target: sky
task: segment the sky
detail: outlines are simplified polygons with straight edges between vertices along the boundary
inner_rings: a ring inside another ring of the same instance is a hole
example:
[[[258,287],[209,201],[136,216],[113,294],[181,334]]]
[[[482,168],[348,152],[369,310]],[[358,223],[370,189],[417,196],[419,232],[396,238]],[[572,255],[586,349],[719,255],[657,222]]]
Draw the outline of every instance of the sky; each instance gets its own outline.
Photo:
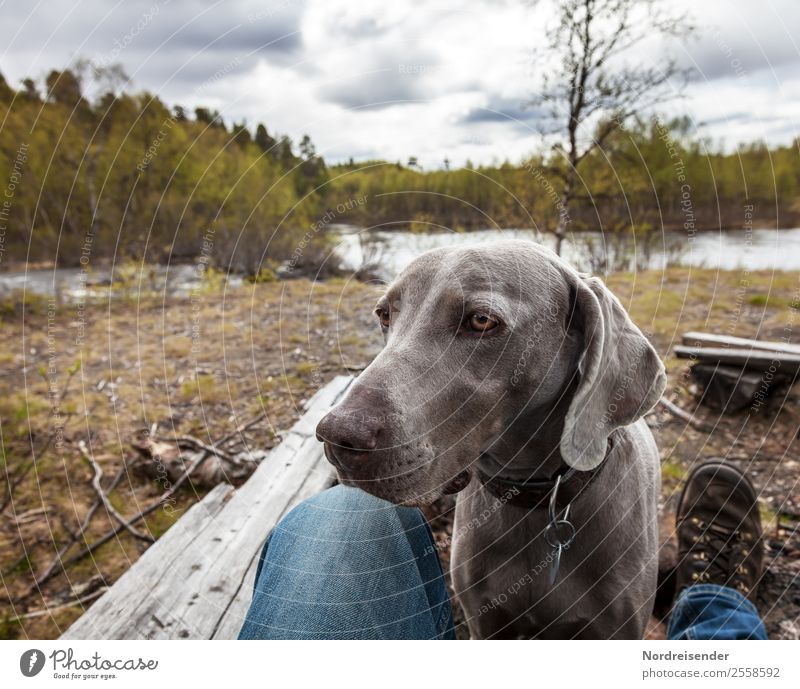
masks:
[[[540,111],[529,106],[548,67],[536,57],[553,17],[551,0],[229,0],[205,3],[194,0],[0,0],[4,39],[0,55],[0,71],[12,86],[25,76],[41,79],[50,69],[63,67],[80,57],[104,64],[121,63],[131,80],[130,90],[149,90],[170,105],[216,107],[228,122],[265,123],[270,133],[288,134],[296,142],[307,132],[328,161],[380,159],[405,161],[414,155],[425,168],[441,167],[446,159],[453,165],[490,163],[508,159],[516,163],[542,147]],[[667,115],[688,114],[697,133],[728,150],[755,139],[785,145],[800,135],[800,3],[796,0],[671,0],[672,7],[690,9],[698,29],[694,40],[665,42],[647,37],[628,59],[654,65],[670,54],[692,73],[682,98],[660,108]]]

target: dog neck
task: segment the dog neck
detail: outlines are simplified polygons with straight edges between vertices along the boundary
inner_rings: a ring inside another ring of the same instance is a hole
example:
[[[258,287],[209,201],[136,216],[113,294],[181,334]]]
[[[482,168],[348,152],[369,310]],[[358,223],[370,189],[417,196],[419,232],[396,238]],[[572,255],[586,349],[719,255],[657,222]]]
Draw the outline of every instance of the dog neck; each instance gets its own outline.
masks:
[[[523,410],[489,445],[478,460],[478,468],[484,475],[501,477],[519,481],[551,478],[565,466],[560,450],[560,443],[566,415],[578,382],[572,381],[565,386],[553,402]]]

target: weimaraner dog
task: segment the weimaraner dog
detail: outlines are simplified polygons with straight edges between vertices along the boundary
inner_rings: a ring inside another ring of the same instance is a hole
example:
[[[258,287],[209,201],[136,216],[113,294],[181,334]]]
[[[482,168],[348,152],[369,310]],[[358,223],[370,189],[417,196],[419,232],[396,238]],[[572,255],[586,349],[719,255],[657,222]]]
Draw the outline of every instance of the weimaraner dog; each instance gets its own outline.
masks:
[[[550,251],[530,241],[511,241],[433,250],[419,257],[391,284],[375,309],[385,336],[385,347],[352,386],[346,398],[320,422],[317,432],[343,484],[354,485],[396,504],[426,505],[444,494],[458,492],[451,563],[452,580],[473,638],[642,638],[653,606],[657,574],[657,500],[660,478],[658,450],[643,417],[656,403],[666,386],[664,367],[652,346],[600,279],[584,277]]]

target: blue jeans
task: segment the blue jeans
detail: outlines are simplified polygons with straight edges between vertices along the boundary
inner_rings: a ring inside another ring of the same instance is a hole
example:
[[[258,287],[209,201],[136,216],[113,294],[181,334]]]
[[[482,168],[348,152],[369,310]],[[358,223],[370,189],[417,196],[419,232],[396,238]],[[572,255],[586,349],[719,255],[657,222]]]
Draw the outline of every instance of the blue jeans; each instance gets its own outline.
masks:
[[[439,559],[428,524],[418,509],[396,506],[357,489],[340,485],[325,491],[301,503],[276,525],[264,546],[257,571],[252,603],[239,635],[241,639],[455,639],[451,607]]]
[[[431,531],[419,509],[398,507],[355,488],[337,486],[301,503],[276,526],[265,542],[258,566],[252,602],[238,638],[244,639],[455,639],[451,605]],[[684,589],[675,606],[669,625],[669,639],[722,639],[767,638],[755,607],[734,590],[707,584]]]
[[[680,594],[672,610],[668,627],[668,638],[672,640],[718,640],[767,639],[766,631],[755,606],[735,589],[714,584],[699,584],[684,589]]]

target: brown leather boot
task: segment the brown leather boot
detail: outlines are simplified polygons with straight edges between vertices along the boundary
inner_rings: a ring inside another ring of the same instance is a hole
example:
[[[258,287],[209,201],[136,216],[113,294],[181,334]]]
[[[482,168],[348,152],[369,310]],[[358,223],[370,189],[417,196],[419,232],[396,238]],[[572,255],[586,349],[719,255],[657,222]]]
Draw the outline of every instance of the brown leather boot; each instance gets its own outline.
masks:
[[[711,583],[734,588],[753,601],[762,573],[763,548],[761,523],[756,492],[748,478],[732,465],[722,461],[709,461],[695,468],[686,481],[677,510],[678,563],[676,571],[676,588],[678,593],[685,587],[701,583]]]

